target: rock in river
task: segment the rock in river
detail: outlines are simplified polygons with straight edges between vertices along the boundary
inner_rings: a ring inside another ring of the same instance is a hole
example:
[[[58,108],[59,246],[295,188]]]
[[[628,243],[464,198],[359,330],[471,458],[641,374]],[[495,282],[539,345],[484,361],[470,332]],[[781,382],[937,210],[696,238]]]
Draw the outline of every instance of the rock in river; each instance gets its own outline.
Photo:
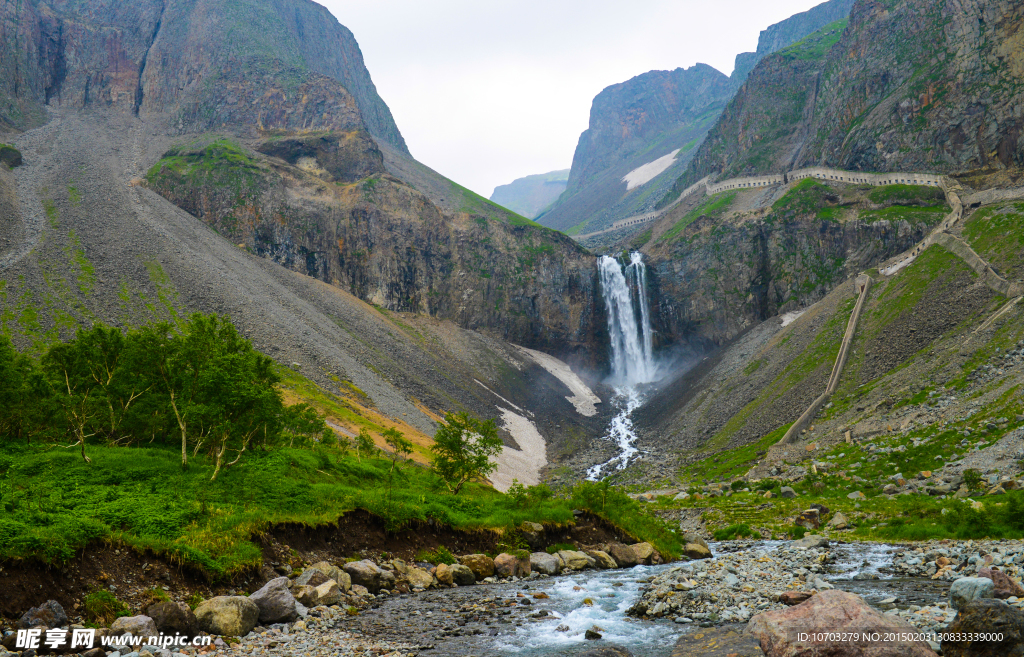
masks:
[[[944,632],[950,635],[979,633],[1002,635],[1001,641],[943,641],[941,646],[943,657],[1024,657],[1024,612],[1010,606],[1001,600],[991,599],[975,599],[964,606],[959,612],[953,622]]]
[[[259,616],[259,608],[248,597],[238,596],[218,596],[200,604],[195,611],[200,629],[211,634],[240,637],[249,633],[257,623]]]
[[[993,598],[995,590],[995,585],[992,579],[981,577],[965,577],[952,582],[949,593],[950,605],[955,609],[961,609],[973,600],[983,598]]]

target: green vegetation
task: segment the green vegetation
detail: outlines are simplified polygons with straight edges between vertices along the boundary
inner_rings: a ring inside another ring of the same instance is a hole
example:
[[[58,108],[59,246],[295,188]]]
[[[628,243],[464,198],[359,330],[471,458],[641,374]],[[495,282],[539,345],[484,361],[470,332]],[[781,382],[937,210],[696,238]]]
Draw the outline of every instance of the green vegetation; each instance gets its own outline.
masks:
[[[659,238],[658,243],[673,242],[681,232],[699,218],[706,217],[715,220],[721,217],[731,206],[736,196],[736,192],[732,191],[705,198],[699,205],[681,218],[667,231]]]
[[[4,143],[0,143],[0,163],[4,164],[11,168],[12,168],[22,165],[22,155],[18,149],[11,145]]]
[[[728,540],[732,540],[755,536],[756,533],[745,523],[738,523],[713,531],[714,538],[719,541]]]
[[[795,185],[781,198],[772,205],[772,213],[783,219],[790,219],[800,215],[817,214],[829,206],[830,202],[835,200],[834,193],[830,187],[812,178],[806,178]]]
[[[1024,202],[1000,206],[984,208],[974,213],[964,228],[964,237],[976,252],[999,269],[1002,274],[1010,280],[1020,278],[1024,272]]]
[[[440,546],[432,551],[420,551],[416,558],[419,561],[423,561],[437,565],[442,564],[452,565],[457,562],[457,558],[444,546]]]
[[[786,60],[822,60],[828,52],[840,39],[848,24],[848,19],[843,19],[827,25],[818,31],[806,37],[802,40],[781,51],[776,55]]]
[[[586,482],[556,496],[546,485],[520,489],[508,497],[477,481],[493,467],[486,459],[501,445],[492,423],[452,415],[439,432],[437,470],[398,464],[411,448],[399,431],[383,429],[391,454],[358,440],[356,454],[350,454],[347,439],[335,436],[309,404],[284,405],[281,389],[302,390],[294,373],[278,387],[282,374],[226,321],[213,316],[194,315],[177,326],[155,324],[123,332],[100,326],[78,332],[71,342],[54,344],[38,359],[16,352],[5,338],[0,343],[0,559],[32,558],[63,564],[91,542],[101,539],[162,554],[218,579],[260,565],[263,556],[253,537],[278,522],[315,526],[334,523],[351,510],[364,509],[383,518],[390,529],[428,521],[462,530],[510,533],[527,520],[562,526],[574,522],[573,509],[588,509],[635,538],[652,542],[665,556],[680,554],[679,539],[663,521],[641,514],[638,503],[604,485]],[[95,617],[111,613],[113,602],[97,596]],[[336,398],[333,409],[344,410]]]
[[[119,600],[109,591],[99,590],[85,596],[83,615],[87,621],[107,626],[119,617],[129,615],[130,609],[127,604]]]
[[[977,276],[964,262],[938,244],[929,247],[893,281],[889,282],[879,295],[872,309],[865,312],[866,320],[866,330],[876,333],[887,326],[921,302],[928,287],[935,280],[962,274]]]
[[[937,225],[949,213],[949,208],[940,206],[936,207],[912,207],[898,205],[875,210],[861,210],[858,214],[858,218],[865,223],[874,223],[880,221],[900,222],[905,221],[912,224],[923,223],[929,226]]]
[[[945,206],[946,198],[942,189],[934,186],[901,184],[895,184],[874,188],[868,195],[869,200],[875,204],[886,205],[890,204],[928,206]]]
[[[466,483],[483,479],[496,469],[497,465],[489,459],[501,452],[503,442],[498,435],[496,426],[492,420],[482,422],[463,413],[447,414],[445,421],[435,434],[435,443],[431,449],[434,455],[432,462],[435,471],[442,479],[452,494],[457,495]]]

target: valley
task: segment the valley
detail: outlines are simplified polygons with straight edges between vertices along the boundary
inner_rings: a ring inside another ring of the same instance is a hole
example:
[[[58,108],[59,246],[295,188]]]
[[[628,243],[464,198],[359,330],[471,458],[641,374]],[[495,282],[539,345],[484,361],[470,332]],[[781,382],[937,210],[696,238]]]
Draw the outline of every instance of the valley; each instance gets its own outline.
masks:
[[[773,616],[833,603],[899,627],[934,630],[969,622],[961,580],[982,578],[1014,594],[999,613],[1022,614],[1020,539],[1024,539],[1024,188],[1020,5],[1005,1],[832,0],[764,30],[755,53],[739,54],[731,77],[705,65],[642,74],[597,95],[570,169],[520,178],[485,199],[415,159],[364,63],[354,35],[325,8],[308,0],[173,0],[139,3],[25,1],[0,5],[0,602],[0,656],[34,657],[12,643],[27,628],[125,629],[215,637],[219,644],[183,654],[328,654],[332,641],[350,654],[648,654],[697,655],[695,627],[734,641],[738,622],[763,638],[741,649],[765,655]],[[913,654],[974,655],[927,640]],[[108,643],[82,655],[110,657]]]

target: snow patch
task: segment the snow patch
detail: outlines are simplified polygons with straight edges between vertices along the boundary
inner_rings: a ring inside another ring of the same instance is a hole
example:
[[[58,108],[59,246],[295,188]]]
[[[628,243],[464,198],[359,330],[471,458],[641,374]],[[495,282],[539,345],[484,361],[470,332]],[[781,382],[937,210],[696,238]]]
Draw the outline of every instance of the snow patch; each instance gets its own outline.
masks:
[[[799,311],[793,311],[786,313],[781,316],[781,326],[785,327],[791,324],[806,312],[806,310],[801,310]]]
[[[502,452],[495,457],[496,469],[490,476],[491,483],[499,492],[506,492],[512,484],[513,480],[517,480],[526,487],[540,484],[540,471],[547,464],[545,440],[531,420],[508,409],[499,407],[502,425],[512,436],[522,450],[517,450],[504,446]]]
[[[600,398],[573,372],[568,364],[550,355],[523,347],[518,347],[522,352],[562,382],[573,394],[566,398],[575,408],[580,415],[591,417],[597,414],[596,404],[602,403]]]
[[[627,183],[627,191],[635,188],[648,182],[669,168],[676,161],[676,157],[680,150],[678,148],[670,153],[649,163],[641,166],[626,174],[621,180]]]

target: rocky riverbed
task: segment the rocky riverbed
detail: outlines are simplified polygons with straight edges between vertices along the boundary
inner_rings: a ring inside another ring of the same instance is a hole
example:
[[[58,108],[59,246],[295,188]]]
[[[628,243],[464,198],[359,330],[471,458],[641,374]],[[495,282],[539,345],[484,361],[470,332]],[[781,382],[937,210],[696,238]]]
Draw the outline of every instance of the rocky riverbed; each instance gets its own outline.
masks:
[[[435,567],[431,583],[404,594],[410,576],[401,569],[417,565],[386,562],[377,574],[369,563],[344,564],[345,570],[326,564],[313,564],[296,577],[273,579],[263,590],[239,601],[256,600],[248,626],[228,627],[225,615],[212,622],[202,605],[195,610],[207,629],[219,629],[210,646],[182,649],[181,653],[152,649],[134,652],[99,649],[88,657],[169,657],[182,654],[283,657],[292,655],[427,656],[582,655],[596,646],[616,645],[650,657],[669,657],[679,636],[742,626],[761,614],[786,614],[825,590],[856,594],[839,599],[866,602],[883,621],[931,632],[941,632],[957,619],[957,610],[979,597],[1024,614],[1024,590],[1017,580],[1024,557],[1023,541],[939,541],[909,545],[831,543],[813,535],[798,541],[734,541],[710,544],[714,559],[603,570],[579,558],[581,570],[565,569],[557,576],[534,571],[483,576],[477,584],[439,583]],[[188,627],[189,619],[180,606],[170,602],[146,610],[155,620],[142,616],[120,619],[105,634],[128,629],[169,631],[176,618],[201,637],[209,632]],[[7,628],[3,644],[11,650],[15,630],[26,627],[79,627],[51,607],[33,610],[14,627]],[[310,600],[311,588],[324,604],[288,606],[288,597]],[[353,581],[377,577],[376,593]],[[461,561],[480,569],[479,559],[466,557]],[[393,584],[383,573],[398,574]]]

